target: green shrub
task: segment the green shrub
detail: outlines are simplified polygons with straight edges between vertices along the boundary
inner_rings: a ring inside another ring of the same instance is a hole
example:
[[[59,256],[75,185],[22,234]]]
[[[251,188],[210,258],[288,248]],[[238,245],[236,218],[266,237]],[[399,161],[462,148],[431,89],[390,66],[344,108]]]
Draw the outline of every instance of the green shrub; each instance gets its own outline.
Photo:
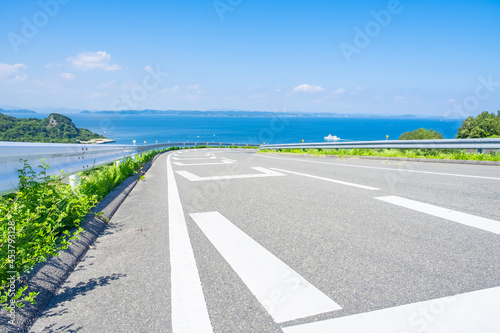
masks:
[[[413,131],[406,132],[402,134],[401,135],[398,140],[423,140],[430,139],[428,140],[438,139],[442,139],[444,138],[442,134],[432,129],[429,130],[424,128],[420,128]]]
[[[80,231],[78,228],[82,218],[97,201],[95,196],[74,193],[70,186],[62,183],[53,177],[47,176],[46,171],[49,166],[42,162],[41,167],[43,171],[37,175],[29,165],[25,163],[23,169],[19,170],[20,185],[17,193],[13,196],[0,198],[0,228],[2,232],[0,243],[0,303],[6,310],[11,310],[13,306],[24,306],[23,301],[34,303],[35,293],[24,294],[28,285],[19,281],[22,274],[30,271],[37,263],[46,261],[48,257],[56,255],[59,250],[65,249]],[[77,228],[71,236],[70,229]]]
[[[38,174],[25,161],[23,169],[19,170],[20,185],[16,194],[0,198],[0,228],[2,232],[0,243],[0,306],[11,312],[14,306],[23,307],[26,302],[35,303],[36,293],[26,293],[27,285],[26,281],[20,281],[22,274],[29,272],[37,263],[46,261],[51,256],[58,255],[58,251],[66,249],[81,231],[80,224],[84,217],[94,205],[125,179],[162,150],[144,153],[135,160],[127,159],[117,166],[106,166],[81,173],[82,183],[74,190],[68,185],[60,181],[59,177],[50,177],[46,175],[49,165],[43,162],[39,167],[43,170]]]

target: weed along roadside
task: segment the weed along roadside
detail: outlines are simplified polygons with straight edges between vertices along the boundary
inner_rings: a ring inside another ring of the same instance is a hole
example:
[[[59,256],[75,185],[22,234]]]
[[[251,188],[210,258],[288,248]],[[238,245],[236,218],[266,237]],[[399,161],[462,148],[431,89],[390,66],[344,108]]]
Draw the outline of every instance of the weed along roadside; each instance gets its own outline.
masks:
[[[500,162],[500,152],[483,153],[467,152],[466,150],[426,149],[364,149],[356,148],[354,149],[290,149],[270,150],[262,149],[258,153],[268,153],[317,156],[327,157],[326,156],[345,158],[351,157],[380,158],[388,158],[403,159],[423,161],[458,161],[485,162]]]
[[[118,164],[105,165],[79,174],[80,182],[74,187],[61,181],[61,177],[48,176],[47,171],[50,166],[42,161],[41,172],[37,174],[30,165],[25,163],[24,168],[19,171],[20,184],[17,192],[0,198],[0,226],[2,233],[0,244],[0,318],[0,327],[6,327],[8,332],[23,331],[29,328],[39,313],[63,283],[86,252],[106,226],[107,223],[126,197],[149,168],[158,154],[180,148],[172,148],[164,150],[147,152],[133,159],[129,157]]]

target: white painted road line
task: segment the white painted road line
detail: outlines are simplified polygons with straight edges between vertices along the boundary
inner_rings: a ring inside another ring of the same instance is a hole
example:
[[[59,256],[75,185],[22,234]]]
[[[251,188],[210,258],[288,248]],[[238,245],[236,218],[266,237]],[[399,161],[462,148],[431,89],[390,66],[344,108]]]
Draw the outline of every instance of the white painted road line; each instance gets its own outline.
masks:
[[[306,174],[275,168],[271,168],[269,169],[275,170],[281,172],[293,174],[312,178],[326,181],[340,184],[359,188],[375,191],[379,191],[381,189],[372,187],[351,183],[322,177]]]
[[[315,161],[308,160],[304,159],[297,159],[283,158],[268,156],[263,156],[263,154],[254,154],[257,156],[270,159],[283,160],[302,162],[309,163],[331,165],[355,168],[361,168],[379,170],[393,171],[415,173],[429,174],[436,175],[440,175],[457,177],[472,178],[483,179],[496,180],[500,180],[500,178],[496,177],[476,176],[472,175],[468,175],[447,173],[434,172],[413,170],[409,170],[392,168],[374,167],[348,164],[334,163]]]
[[[214,156],[210,156],[212,157],[201,157],[187,158],[181,157],[183,158],[176,157],[174,157],[171,159],[183,161],[192,160],[212,160],[217,158]],[[188,155],[183,155],[186,156]]]
[[[218,165],[222,165],[233,164],[233,162],[223,160],[222,162],[210,163],[201,163],[187,164],[180,162],[172,162],[172,164],[174,164],[178,166],[205,166]]]
[[[169,156],[167,161],[168,194],[170,255],[171,267],[172,321],[172,329],[174,333],[209,333],[213,331],[205,301],[201,283],[185,220],[185,218],[174,174]]]
[[[499,314],[500,300],[500,287],[488,289],[406,305],[355,315],[326,320],[318,322],[283,328],[284,333],[323,333],[327,332],[344,333],[360,333],[373,332],[396,333],[419,333],[423,332],[430,333],[459,333],[482,332],[500,332],[500,318]]]
[[[219,176],[209,177],[200,177],[190,172],[186,171],[176,171],[176,173],[182,176],[191,181],[205,181],[222,180],[237,179],[254,178],[271,177],[282,176],[286,175],[271,170],[259,167],[253,167],[252,169],[262,172],[260,174],[256,174],[234,175]]]
[[[238,228],[218,212],[189,214],[219,252],[230,265],[277,323],[281,323],[341,309],[341,307],[280,260]]]
[[[197,154],[189,153],[187,153],[182,156],[196,157],[200,157],[215,156],[214,153]]]
[[[481,217],[444,208],[420,202],[396,196],[388,196],[384,197],[376,197],[375,199],[417,211],[427,214],[459,223],[476,228],[491,232],[496,234],[500,234],[500,221],[497,221]]]

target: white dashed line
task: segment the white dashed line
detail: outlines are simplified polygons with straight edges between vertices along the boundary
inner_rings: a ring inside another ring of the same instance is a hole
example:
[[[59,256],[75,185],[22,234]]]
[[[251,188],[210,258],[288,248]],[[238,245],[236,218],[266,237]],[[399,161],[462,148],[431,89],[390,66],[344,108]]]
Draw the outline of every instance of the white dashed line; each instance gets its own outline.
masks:
[[[323,177],[300,173],[276,168],[270,168],[270,169],[282,172],[287,173],[303,176],[307,177],[326,181],[340,184],[355,187],[369,190],[376,191],[381,190],[378,188],[376,188],[357,184],[341,181]]]
[[[491,232],[496,234],[500,234],[500,221],[497,221],[481,217],[444,208],[408,199],[396,196],[387,196],[385,197],[376,197],[375,199],[417,211],[434,216],[469,226]]]

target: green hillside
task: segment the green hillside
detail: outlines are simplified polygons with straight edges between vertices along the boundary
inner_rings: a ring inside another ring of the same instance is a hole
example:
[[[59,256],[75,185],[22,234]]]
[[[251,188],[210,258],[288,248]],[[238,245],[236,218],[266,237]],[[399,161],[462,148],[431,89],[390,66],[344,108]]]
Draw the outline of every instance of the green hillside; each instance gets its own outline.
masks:
[[[78,143],[81,141],[89,141],[95,139],[105,139],[105,137],[85,129],[81,129],[77,128],[70,118],[59,114],[50,114],[48,118],[41,119],[31,118],[20,119],[5,115],[0,113],[0,141],[29,142],[60,143]]]

